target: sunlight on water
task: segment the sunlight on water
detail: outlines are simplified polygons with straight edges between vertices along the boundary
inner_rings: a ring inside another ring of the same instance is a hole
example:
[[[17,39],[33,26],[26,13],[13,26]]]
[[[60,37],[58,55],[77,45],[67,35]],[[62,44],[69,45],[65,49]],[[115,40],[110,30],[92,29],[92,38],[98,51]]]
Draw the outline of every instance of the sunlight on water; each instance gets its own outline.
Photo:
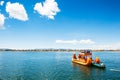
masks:
[[[109,69],[112,71],[120,72],[120,70],[114,69]]]

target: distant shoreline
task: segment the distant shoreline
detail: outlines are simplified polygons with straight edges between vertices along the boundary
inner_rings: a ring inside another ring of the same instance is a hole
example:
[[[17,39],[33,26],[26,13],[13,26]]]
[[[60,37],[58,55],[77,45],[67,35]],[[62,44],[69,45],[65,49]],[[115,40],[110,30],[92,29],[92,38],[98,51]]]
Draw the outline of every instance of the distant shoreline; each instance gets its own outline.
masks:
[[[0,49],[0,52],[5,51],[9,51],[22,52],[80,52],[84,50],[84,49]],[[92,52],[100,52],[107,51],[116,52],[120,52],[120,50],[92,50]],[[90,50],[89,48],[88,50]],[[85,50],[86,50],[87,49],[85,49]]]

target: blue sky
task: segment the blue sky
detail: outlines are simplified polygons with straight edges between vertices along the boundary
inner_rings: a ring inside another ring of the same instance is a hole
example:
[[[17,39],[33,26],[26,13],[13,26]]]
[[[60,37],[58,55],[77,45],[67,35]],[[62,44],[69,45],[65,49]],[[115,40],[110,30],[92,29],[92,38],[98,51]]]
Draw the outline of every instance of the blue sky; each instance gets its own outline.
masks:
[[[120,31],[120,4],[119,6],[120,1],[118,0],[0,0],[0,48],[15,48],[19,49],[26,48],[58,48],[87,49],[119,49],[120,47],[120,39],[119,35]]]

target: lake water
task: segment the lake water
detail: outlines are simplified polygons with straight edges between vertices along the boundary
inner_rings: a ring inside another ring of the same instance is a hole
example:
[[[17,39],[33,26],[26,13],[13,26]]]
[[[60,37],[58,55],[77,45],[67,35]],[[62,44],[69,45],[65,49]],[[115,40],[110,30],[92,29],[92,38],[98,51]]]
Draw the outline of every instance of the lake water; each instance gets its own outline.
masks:
[[[93,52],[93,59],[95,56],[99,56],[102,62],[104,62],[106,65],[106,69],[101,69],[94,67],[89,67],[76,64],[74,64],[71,62],[71,58],[73,53],[72,52],[68,53],[64,52],[0,52],[0,80],[120,80],[120,52]]]

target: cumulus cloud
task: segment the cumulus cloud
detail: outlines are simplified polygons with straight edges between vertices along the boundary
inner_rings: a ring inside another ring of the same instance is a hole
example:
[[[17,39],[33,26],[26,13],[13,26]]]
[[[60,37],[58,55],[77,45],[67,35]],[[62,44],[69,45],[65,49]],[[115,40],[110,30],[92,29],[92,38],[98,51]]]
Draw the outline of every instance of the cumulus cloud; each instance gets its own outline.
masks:
[[[69,44],[75,44],[73,45],[80,44],[94,44],[95,42],[89,39],[85,40],[56,40],[56,43],[60,43]]]
[[[0,29],[1,29],[5,28],[3,27],[5,18],[4,15],[0,13]]]
[[[56,3],[55,0],[44,0],[46,1],[42,3],[40,2],[41,3],[36,3],[34,7],[34,11],[35,9],[40,15],[48,17],[50,19],[54,19],[54,16],[58,13],[56,12],[60,12],[60,9],[58,7],[57,1]]]
[[[0,1],[0,6],[3,6],[4,2],[5,1]]]
[[[9,14],[9,17],[12,18],[13,18],[24,21],[28,20],[28,16],[25,9],[23,5],[16,2],[17,3],[13,3],[7,2],[6,8],[6,12],[10,13]]]

